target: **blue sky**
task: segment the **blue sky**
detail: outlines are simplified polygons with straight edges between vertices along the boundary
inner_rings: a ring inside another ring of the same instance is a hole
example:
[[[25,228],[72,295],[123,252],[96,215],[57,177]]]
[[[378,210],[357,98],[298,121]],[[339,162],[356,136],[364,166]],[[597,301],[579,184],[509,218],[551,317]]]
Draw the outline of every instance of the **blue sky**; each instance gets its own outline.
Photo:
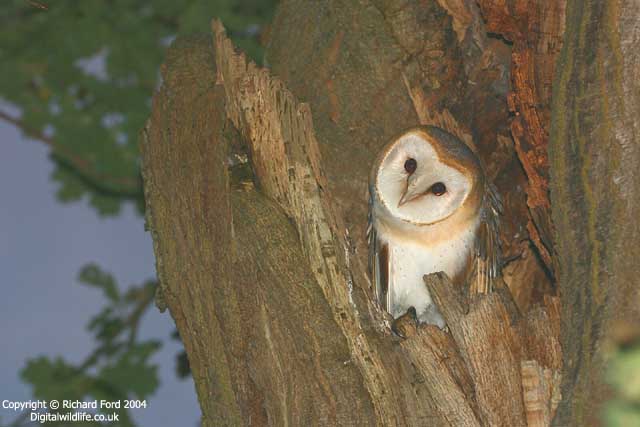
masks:
[[[79,284],[76,278],[81,266],[93,261],[113,274],[122,288],[156,276],[150,235],[144,231],[142,218],[136,215],[132,206],[128,206],[120,216],[101,220],[85,201],[63,205],[55,199],[56,186],[49,178],[54,166],[48,158],[49,148],[39,142],[26,138],[13,126],[0,121],[0,263],[2,296],[0,300],[0,335],[2,342],[0,357],[0,400],[26,400],[32,396],[29,387],[20,381],[19,372],[27,359],[38,355],[59,356],[74,363],[81,360],[93,349],[93,340],[84,328],[90,317],[96,314],[105,302],[100,292]],[[174,358],[181,346],[168,338],[173,329],[173,321],[167,312],[163,314],[153,307],[143,319],[140,334],[141,338],[156,337],[164,342],[163,348],[153,359],[160,367],[161,387],[148,402],[148,408],[131,411],[139,427],[163,425],[180,427],[196,425],[200,415],[192,380],[178,380],[174,373]],[[15,414],[0,407],[0,419],[5,423],[13,419]]]

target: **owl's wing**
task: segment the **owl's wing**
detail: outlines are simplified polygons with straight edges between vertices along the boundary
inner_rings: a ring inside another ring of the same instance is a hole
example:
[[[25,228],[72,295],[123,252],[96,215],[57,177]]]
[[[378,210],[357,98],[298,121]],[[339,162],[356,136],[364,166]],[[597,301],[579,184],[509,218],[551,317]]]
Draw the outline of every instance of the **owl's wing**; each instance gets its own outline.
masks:
[[[369,251],[368,264],[370,274],[374,286],[376,299],[378,303],[384,310],[389,311],[390,308],[388,294],[389,283],[390,260],[388,248],[387,244],[382,242],[378,239],[374,224],[374,217],[373,196],[369,197],[369,205],[367,234]]]
[[[480,224],[475,243],[474,276],[470,281],[471,291],[477,293],[489,293],[494,287],[495,281],[499,274],[501,254],[499,236],[499,217],[502,212],[502,203],[495,187],[491,183],[487,183],[485,191],[485,198]]]

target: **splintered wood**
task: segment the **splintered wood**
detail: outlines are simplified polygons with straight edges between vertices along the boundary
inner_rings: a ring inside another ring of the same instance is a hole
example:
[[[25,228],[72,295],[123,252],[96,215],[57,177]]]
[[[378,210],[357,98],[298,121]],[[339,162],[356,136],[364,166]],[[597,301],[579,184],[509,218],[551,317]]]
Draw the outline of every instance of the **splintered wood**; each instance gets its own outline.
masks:
[[[241,132],[249,144],[254,172],[264,193],[278,202],[295,224],[306,256],[317,281],[331,306],[335,319],[349,342],[353,357],[360,368],[380,419],[394,419],[393,394],[384,392],[390,382],[379,355],[363,338],[361,322],[351,302],[347,261],[343,255],[346,247],[341,230],[345,229],[335,214],[328,197],[326,179],[320,163],[320,156],[308,105],[299,103],[281,81],[270,76],[267,70],[258,68],[241,53],[236,52],[220,21],[214,21],[212,25],[215,41],[215,51],[218,74],[217,81],[223,84],[226,96],[228,117]]]
[[[417,335],[406,340],[401,344],[406,350],[412,359],[413,363],[418,367],[424,376],[424,380],[432,391],[432,395],[439,413],[451,426],[469,427],[484,426],[480,421],[482,417],[474,396],[475,392],[474,384],[450,334],[442,331],[437,326],[429,325],[421,330]]]
[[[526,418],[528,427],[542,427],[549,426],[552,420],[560,400],[560,376],[557,370],[541,367],[536,360],[521,361],[521,367],[523,394],[526,413]]]
[[[433,274],[425,277],[428,288],[446,320],[450,334],[446,334],[431,326],[420,329],[417,335],[406,340],[402,345],[425,374],[425,381],[429,382],[442,416],[456,426],[521,426],[536,427],[549,426],[560,399],[560,383],[561,355],[558,336],[557,298],[546,299],[547,307],[539,307],[523,318],[506,292],[502,289],[487,296],[475,295],[468,297],[455,288],[444,274]]]

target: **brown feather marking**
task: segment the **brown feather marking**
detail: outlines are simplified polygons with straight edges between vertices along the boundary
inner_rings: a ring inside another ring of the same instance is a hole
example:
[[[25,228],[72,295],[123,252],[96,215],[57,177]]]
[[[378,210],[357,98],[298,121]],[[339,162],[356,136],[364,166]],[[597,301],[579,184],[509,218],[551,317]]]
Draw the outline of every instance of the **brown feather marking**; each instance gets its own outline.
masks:
[[[381,301],[380,302],[383,307],[388,311],[390,310],[390,307],[387,307],[387,296],[389,280],[389,251],[388,244],[383,244],[379,252],[379,256],[378,263],[379,261],[380,283],[381,294],[380,297]]]

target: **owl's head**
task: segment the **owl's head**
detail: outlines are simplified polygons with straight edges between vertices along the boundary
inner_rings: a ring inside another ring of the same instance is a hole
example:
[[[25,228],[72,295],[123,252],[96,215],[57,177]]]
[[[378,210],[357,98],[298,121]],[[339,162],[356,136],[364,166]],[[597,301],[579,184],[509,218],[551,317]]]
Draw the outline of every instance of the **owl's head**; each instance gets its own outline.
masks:
[[[422,126],[404,132],[390,142],[383,150],[373,167],[371,178],[372,190],[376,191],[376,198],[392,217],[412,224],[423,225],[435,224],[448,218],[457,213],[475,216],[480,206],[484,177],[478,159],[465,143],[442,129],[431,126]]]

